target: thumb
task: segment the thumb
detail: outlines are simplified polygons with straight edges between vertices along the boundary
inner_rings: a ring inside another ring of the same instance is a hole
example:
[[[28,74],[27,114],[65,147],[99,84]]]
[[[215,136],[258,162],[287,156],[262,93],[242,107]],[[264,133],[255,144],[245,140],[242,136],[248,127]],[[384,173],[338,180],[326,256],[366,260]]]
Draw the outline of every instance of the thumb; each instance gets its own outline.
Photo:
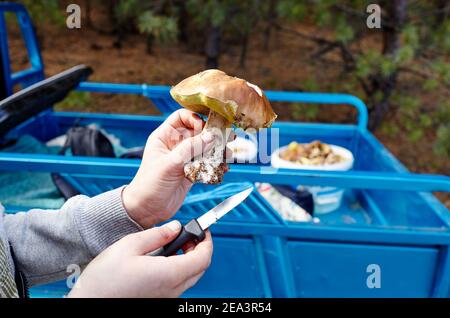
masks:
[[[179,221],[172,221],[162,226],[143,231],[135,234],[129,235],[130,240],[129,247],[131,253],[139,255],[144,255],[157,249],[165,245],[175,239],[179,233],[181,229],[181,225]]]
[[[195,157],[207,152],[212,149],[215,143],[215,135],[208,131],[203,131],[202,133],[184,140],[171,152],[171,157],[172,161],[177,165],[185,164],[190,161]]]

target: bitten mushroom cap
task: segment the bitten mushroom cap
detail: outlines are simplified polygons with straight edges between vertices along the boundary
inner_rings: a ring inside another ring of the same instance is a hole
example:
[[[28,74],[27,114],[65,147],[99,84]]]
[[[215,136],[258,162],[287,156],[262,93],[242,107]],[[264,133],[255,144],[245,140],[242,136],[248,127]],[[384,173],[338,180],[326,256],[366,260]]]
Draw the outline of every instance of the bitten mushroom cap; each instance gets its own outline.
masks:
[[[220,114],[230,122],[243,129],[252,128],[258,129],[270,127],[277,117],[264,93],[259,87],[239,78],[230,76],[219,70],[214,69],[207,70],[187,78],[171,89],[170,94],[176,101],[184,107],[200,114],[208,115],[211,109]]]

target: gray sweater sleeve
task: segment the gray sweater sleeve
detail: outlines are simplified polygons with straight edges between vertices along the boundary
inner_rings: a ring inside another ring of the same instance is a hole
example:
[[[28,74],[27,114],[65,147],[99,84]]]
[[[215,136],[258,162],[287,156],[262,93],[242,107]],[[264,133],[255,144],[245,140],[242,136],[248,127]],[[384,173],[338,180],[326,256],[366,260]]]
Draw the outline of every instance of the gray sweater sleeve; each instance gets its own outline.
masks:
[[[82,268],[107,247],[126,235],[143,229],[129,217],[122,204],[121,195],[123,188],[119,188],[99,195],[92,198],[80,195],[68,200],[60,210],[32,210],[28,212],[5,216],[4,222],[7,238],[13,248],[18,263],[18,267],[28,279],[30,285],[46,283],[65,278],[68,265],[75,264]]]

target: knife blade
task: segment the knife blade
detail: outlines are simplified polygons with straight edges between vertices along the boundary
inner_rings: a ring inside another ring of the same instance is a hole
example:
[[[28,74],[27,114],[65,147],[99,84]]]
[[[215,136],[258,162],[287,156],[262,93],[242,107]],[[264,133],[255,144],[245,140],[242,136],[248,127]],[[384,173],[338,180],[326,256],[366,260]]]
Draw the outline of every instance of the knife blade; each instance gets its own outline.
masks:
[[[149,254],[151,256],[169,256],[173,255],[184,246],[187,242],[193,242],[196,244],[202,241],[205,237],[205,231],[246,199],[250,195],[253,190],[253,187],[251,187],[228,198],[215,207],[196,219],[192,220],[183,226],[179,234],[174,240],[163,247]]]

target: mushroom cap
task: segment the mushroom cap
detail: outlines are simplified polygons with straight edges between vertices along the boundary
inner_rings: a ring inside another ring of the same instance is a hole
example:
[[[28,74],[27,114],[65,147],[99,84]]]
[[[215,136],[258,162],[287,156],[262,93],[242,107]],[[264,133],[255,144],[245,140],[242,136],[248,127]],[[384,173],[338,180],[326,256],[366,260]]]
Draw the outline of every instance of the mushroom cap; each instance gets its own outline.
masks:
[[[224,117],[230,122],[243,129],[252,128],[256,129],[270,127],[277,117],[264,93],[259,87],[244,80],[236,77],[229,76],[222,71],[216,69],[212,69],[201,72],[185,79],[171,89],[170,94],[179,104],[188,109],[203,115],[208,115],[211,109]]]

